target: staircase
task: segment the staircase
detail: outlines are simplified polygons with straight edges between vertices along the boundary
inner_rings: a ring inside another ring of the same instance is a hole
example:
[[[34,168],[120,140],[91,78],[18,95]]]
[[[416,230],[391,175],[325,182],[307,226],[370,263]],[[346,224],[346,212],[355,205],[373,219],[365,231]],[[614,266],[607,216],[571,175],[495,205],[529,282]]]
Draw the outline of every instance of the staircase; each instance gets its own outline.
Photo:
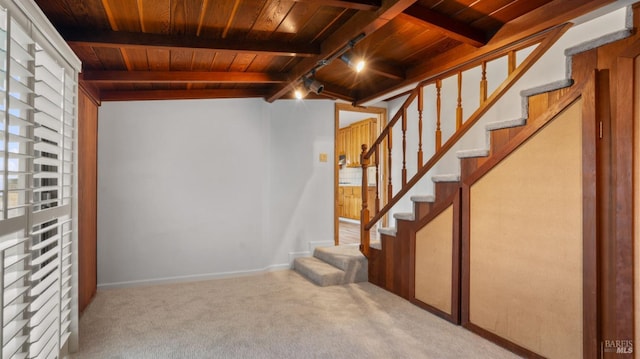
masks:
[[[410,226],[424,218],[438,204],[447,201],[451,195],[461,187],[462,183],[468,176],[496,153],[529,124],[528,119],[540,115],[546,108],[537,102],[535,106],[531,106],[531,101],[539,95],[559,98],[571,88],[577,78],[588,74],[574,74],[572,65],[574,56],[616,41],[627,38],[633,34],[632,11],[628,6],[625,29],[604,35],[597,38],[574,45],[564,50],[565,62],[565,78],[523,90],[519,93],[521,100],[521,117],[512,119],[486,123],[481,131],[486,132],[486,144],[482,147],[455,151],[453,146],[446,150],[453,149],[455,154],[455,159],[447,159],[459,161],[460,165],[457,173],[436,174],[430,177],[434,187],[433,194],[422,194],[410,196],[412,211],[394,213],[392,207],[385,207],[376,213],[376,218],[380,218],[383,213],[390,212],[396,224],[389,227],[377,227],[383,241],[391,240],[396,236],[400,225]],[[401,191],[392,199],[401,198],[407,194],[406,188],[414,187],[415,183],[407,183],[405,179]],[[416,178],[426,175],[433,165],[429,166],[430,161],[424,164],[422,173],[418,171]],[[374,249],[381,249],[380,243],[376,243],[369,246]],[[407,103],[404,107],[405,115],[395,117],[405,121]],[[437,154],[433,156],[439,161],[446,160]],[[415,98],[423,97],[415,95],[409,98],[408,104]],[[451,137],[457,140],[463,136],[456,138],[457,132]],[[418,103],[418,110],[422,112],[422,107]],[[370,227],[376,219],[374,219],[366,227]],[[403,129],[407,127],[405,122]],[[399,112],[403,111],[402,107]]]
[[[367,260],[359,250],[358,245],[341,245],[330,247],[319,247],[315,249],[312,257],[300,257],[295,259],[293,264],[294,270],[319,286],[328,286],[367,281],[368,279]]]

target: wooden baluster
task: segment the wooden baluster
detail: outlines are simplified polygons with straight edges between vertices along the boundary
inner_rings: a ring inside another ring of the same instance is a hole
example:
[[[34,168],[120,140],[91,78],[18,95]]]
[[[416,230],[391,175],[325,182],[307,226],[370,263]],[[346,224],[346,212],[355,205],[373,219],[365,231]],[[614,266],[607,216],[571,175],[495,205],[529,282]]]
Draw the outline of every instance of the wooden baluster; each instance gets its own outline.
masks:
[[[378,144],[375,149],[375,165],[376,171],[375,184],[376,182],[375,188],[376,192],[375,203],[375,212],[376,216],[379,212],[380,210],[380,206],[379,187],[380,189],[379,182],[380,175],[379,172],[379,166],[380,162],[379,151],[380,145]]]
[[[482,77],[480,83],[480,105],[481,105],[485,102],[487,98],[488,84],[486,74],[486,65],[487,65],[486,61],[482,61]]]
[[[441,147],[441,91],[442,82],[439,78],[436,82],[436,108],[437,112],[436,121],[435,146],[436,153]]]
[[[402,166],[402,184],[403,188],[406,185],[407,181],[406,155],[406,142],[407,120],[407,111],[406,106],[404,109],[403,107],[402,124],[402,155],[403,159]]]
[[[389,201],[392,197],[393,199],[392,178],[392,127],[389,127],[388,130],[387,140],[388,154],[388,182],[387,189],[388,197]]]
[[[369,162],[369,158],[365,157],[367,150],[367,146],[368,145],[364,144],[361,146],[362,150],[360,157],[360,161],[362,168],[362,206],[360,222],[361,230],[361,240],[360,249],[363,254],[367,257],[369,256],[369,244],[370,235],[369,231],[366,227],[370,219],[369,211],[368,206],[368,173],[367,169]]]
[[[457,78],[458,86],[458,92],[456,114],[456,130],[458,130],[462,125],[463,116],[462,101],[462,72],[460,71],[459,70]]]
[[[514,51],[510,51],[508,54],[508,73],[509,75],[515,71],[516,67],[516,52]]]
[[[424,87],[420,85],[418,96],[418,132],[419,140],[417,158],[417,164],[418,164],[417,168],[418,170],[422,167],[423,159],[422,141],[423,123],[423,91]]]

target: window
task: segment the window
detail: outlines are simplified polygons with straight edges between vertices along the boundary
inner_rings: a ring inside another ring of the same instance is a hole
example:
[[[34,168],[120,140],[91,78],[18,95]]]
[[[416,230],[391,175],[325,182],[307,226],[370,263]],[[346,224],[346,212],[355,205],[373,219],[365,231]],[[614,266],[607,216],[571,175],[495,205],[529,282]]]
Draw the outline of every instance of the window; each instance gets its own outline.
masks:
[[[77,341],[77,300],[74,269],[76,240],[75,207],[75,167],[77,74],[80,63],[31,0],[0,0],[0,270],[0,291],[2,358],[57,358]]]

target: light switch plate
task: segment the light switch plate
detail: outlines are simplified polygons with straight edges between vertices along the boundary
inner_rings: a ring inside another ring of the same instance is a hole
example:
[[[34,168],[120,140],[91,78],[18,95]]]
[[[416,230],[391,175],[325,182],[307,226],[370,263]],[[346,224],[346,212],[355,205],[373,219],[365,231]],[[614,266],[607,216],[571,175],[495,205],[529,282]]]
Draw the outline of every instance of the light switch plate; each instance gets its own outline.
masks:
[[[327,162],[328,160],[328,155],[325,153],[320,153],[319,156],[319,161],[322,162]]]

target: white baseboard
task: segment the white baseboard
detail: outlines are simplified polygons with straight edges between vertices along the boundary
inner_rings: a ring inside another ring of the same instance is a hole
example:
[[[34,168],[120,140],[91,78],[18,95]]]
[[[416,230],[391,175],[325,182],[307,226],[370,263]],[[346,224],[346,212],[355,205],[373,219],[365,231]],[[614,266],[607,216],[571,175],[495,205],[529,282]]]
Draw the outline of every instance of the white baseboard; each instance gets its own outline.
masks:
[[[308,245],[309,245],[309,250],[312,254],[313,253],[316,247],[325,247],[334,246],[335,244],[333,240],[328,240],[330,241],[310,241]]]
[[[246,276],[282,270],[289,270],[292,266],[288,263],[282,264],[271,265],[261,269],[214,273],[169,277],[148,279],[120,282],[106,283],[98,284],[96,289],[100,290],[131,287],[153,285],[176,283],[185,282],[190,282],[235,277]]]
[[[300,252],[289,252],[289,264],[290,268],[293,268],[293,263],[296,258],[303,257],[310,257],[312,254],[312,252],[308,251],[304,251]]]

